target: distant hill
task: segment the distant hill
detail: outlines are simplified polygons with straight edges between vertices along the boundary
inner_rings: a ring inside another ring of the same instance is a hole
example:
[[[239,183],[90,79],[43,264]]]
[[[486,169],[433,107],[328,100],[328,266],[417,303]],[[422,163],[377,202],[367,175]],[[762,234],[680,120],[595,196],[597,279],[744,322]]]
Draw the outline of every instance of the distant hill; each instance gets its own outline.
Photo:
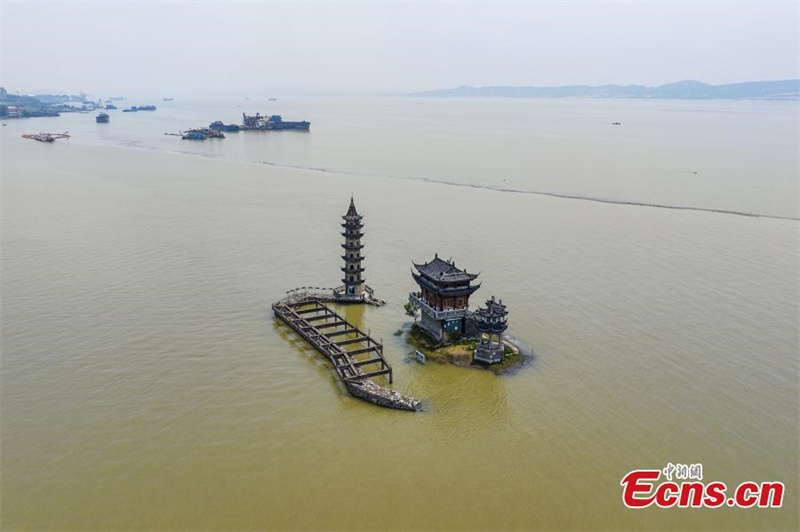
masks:
[[[440,97],[498,97],[521,98],[617,98],[702,100],[711,99],[756,100],[800,100],[800,79],[774,81],[758,81],[718,85],[711,85],[692,80],[686,80],[654,87],[648,87],[640,85],[565,86],[551,87],[525,87],[503,86],[473,87],[465,86],[449,89],[434,90],[414,93],[411,96]]]

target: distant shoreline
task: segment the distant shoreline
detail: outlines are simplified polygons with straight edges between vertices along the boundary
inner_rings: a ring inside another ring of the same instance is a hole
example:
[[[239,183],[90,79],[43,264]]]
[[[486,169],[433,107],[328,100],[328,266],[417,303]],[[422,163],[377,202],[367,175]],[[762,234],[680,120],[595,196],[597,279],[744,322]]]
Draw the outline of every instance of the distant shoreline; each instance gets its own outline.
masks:
[[[759,81],[717,85],[712,85],[692,80],[686,80],[654,87],[648,87],[641,85],[613,85],[591,86],[585,85],[544,87],[522,86],[490,86],[478,87],[464,86],[453,88],[416,92],[408,95],[416,97],[468,97],[541,98],[633,99],[658,100],[733,100],[784,101],[800,101],[800,78],[791,80]]]

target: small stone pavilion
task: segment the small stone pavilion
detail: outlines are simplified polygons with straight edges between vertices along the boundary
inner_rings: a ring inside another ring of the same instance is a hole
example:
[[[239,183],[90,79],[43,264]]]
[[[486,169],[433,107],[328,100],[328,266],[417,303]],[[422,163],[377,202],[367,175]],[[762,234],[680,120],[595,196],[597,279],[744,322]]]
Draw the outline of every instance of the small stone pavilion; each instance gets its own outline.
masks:
[[[485,308],[479,308],[472,315],[479,338],[474,355],[475,360],[490,364],[503,361],[505,354],[501,336],[507,328],[507,310],[501,299],[498,303],[493,295],[491,300],[487,300]]]

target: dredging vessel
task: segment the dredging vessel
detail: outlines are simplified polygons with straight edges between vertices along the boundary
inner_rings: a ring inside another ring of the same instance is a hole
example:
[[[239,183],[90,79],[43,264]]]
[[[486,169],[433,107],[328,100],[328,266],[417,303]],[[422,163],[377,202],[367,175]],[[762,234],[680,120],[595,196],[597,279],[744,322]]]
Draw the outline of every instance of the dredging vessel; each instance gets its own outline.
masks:
[[[145,106],[133,106],[129,108],[123,109],[123,112],[128,112],[149,111],[154,111],[157,109],[156,106],[152,105],[147,105]]]
[[[212,129],[200,128],[202,129],[192,129],[181,133],[181,138],[185,140],[204,140],[208,138],[215,138],[224,139],[225,135],[220,131]]]
[[[297,130],[308,131],[310,128],[310,122],[306,121],[284,121],[281,115],[262,116],[258,113],[250,117],[243,112],[243,124],[240,129],[245,130]]]
[[[216,130],[214,131],[236,132],[240,131],[240,126],[236,124],[225,124],[221,121],[215,121],[209,125],[209,129]]]
[[[54,134],[50,133],[28,134],[23,134],[22,138],[44,142],[52,143],[57,139],[66,138],[70,138],[70,135],[66,132],[62,133],[58,133]]]

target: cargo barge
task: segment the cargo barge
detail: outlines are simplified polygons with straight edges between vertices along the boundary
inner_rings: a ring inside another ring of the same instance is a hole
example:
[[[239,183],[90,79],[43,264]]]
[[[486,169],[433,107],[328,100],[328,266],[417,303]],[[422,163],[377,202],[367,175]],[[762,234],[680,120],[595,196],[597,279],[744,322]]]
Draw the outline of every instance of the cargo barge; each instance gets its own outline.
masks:
[[[225,135],[221,131],[212,129],[201,128],[199,129],[192,129],[181,133],[181,138],[185,140],[204,140],[208,138],[215,138],[224,139]]]
[[[152,105],[147,105],[145,106],[133,106],[129,108],[123,109],[123,112],[128,112],[149,111],[154,111],[157,109],[156,106]]]
[[[50,133],[28,134],[23,134],[21,138],[28,139],[43,142],[51,143],[58,139],[67,138],[71,138],[67,131],[63,133],[58,133],[54,134]]]
[[[232,132],[236,132],[240,131],[240,126],[236,124],[225,124],[221,121],[215,121],[209,125],[209,129],[217,131]]]
[[[284,121],[281,115],[277,115],[263,116],[258,113],[255,115],[249,116],[243,113],[243,122],[241,125],[235,124],[226,124],[221,121],[215,121],[209,125],[209,129],[217,131],[231,132],[248,131],[272,131],[287,130],[310,131],[310,122],[306,121]]]
[[[282,116],[280,115],[263,116],[258,113],[250,117],[243,112],[243,125],[239,128],[242,130],[255,130],[259,131],[264,130],[295,130],[308,131],[310,128],[310,122],[306,121],[283,121]]]

